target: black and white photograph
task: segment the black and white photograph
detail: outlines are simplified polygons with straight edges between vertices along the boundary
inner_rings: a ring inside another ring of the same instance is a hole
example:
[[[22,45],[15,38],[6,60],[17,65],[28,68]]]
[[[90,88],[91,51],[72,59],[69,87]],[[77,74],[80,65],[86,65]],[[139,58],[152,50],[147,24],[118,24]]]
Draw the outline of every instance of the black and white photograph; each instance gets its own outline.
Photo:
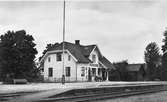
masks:
[[[0,0],[0,102],[167,102],[167,19],[167,0]]]

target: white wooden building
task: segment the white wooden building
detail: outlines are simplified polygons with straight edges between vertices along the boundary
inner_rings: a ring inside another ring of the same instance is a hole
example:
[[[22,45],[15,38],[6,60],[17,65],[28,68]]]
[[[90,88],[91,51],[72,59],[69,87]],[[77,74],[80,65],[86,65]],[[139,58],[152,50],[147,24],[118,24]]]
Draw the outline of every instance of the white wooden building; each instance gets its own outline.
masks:
[[[79,40],[76,40],[75,43],[64,42],[65,46],[64,61],[64,72],[63,69],[62,44],[62,43],[56,45],[52,48],[50,48],[42,58],[40,62],[43,63],[43,70],[44,80],[46,81],[57,82],[61,82],[62,77],[63,73],[65,76],[65,80],[66,82],[83,81],[94,81],[95,77],[100,77],[104,80],[108,80],[107,69],[111,68],[115,68],[114,67],[101,53],[97,45],[81,45]]]

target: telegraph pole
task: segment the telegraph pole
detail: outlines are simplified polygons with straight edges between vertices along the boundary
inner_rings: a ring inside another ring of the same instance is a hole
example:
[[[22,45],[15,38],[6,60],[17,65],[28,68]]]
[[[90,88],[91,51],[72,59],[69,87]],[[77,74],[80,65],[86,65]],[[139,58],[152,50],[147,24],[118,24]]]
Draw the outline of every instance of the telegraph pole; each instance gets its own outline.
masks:
[[[65,66],[64,57],[64,53],[65,43],[64,45],[65,37],[65,8],[66,4],[65,0],[64,0],[63,5],[63,41],[62,46],[63,44],[63,64],[62,77],[62,84],[65,84]]]

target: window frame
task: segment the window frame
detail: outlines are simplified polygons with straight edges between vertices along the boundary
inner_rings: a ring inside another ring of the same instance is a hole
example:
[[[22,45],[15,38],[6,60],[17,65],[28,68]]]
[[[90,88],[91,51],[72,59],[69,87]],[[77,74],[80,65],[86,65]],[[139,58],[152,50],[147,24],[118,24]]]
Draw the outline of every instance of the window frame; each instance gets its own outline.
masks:
[[[48,69],[48,77],[53,77],[53,69],[54,68],[50,67]]]
[[[94,54],[92,54],[92,62],[95,63],[96,63],[96,55]]]
[[[85,75],[85,67],[81,67],[81,76],[84,77]]]
[[[68,61],[71,61],[71,57],[72,56],[68,55]]]
[[[70,77],[71,75],[71,67],[65,67],[65,71],[66,77]]]
[[[62,61],[62,54],[61,53],[57,53],[56,56],[56,61]]]
[[[51,57],[48,57],[48,62],[51,62]]]

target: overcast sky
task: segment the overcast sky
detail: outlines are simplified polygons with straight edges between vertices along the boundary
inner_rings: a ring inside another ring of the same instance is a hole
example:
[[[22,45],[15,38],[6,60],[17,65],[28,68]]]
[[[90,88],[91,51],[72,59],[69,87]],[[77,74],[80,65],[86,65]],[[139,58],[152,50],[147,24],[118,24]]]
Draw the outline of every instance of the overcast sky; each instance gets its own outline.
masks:
[[[162,46],[163,32],[167,26],[167,1],[163,0],[76,0],[68,0],[66,3],[66,35],[65,39],[70,42],[74,42],[74,40],[80,40],[81,44],[85,45],[90,44],[97,44],[101,51],[103,55],[107,57],[111,62],[121,61],[127,59],[131,63],[140,63],[144,62],[144,50],[147,44],[154,41],[160,46]],[[27,31],[27,33],[32,35],[35,39],[36,46],[39,53],[36,57],[40,56],[48,43],[61,42],[62,40],[62,23],[63,5],[63,1],[48,1],[43,0],[41,1],[0,1],[0,34],[4,34],[8,30],[14,30],[14,31],[23,29]]]

